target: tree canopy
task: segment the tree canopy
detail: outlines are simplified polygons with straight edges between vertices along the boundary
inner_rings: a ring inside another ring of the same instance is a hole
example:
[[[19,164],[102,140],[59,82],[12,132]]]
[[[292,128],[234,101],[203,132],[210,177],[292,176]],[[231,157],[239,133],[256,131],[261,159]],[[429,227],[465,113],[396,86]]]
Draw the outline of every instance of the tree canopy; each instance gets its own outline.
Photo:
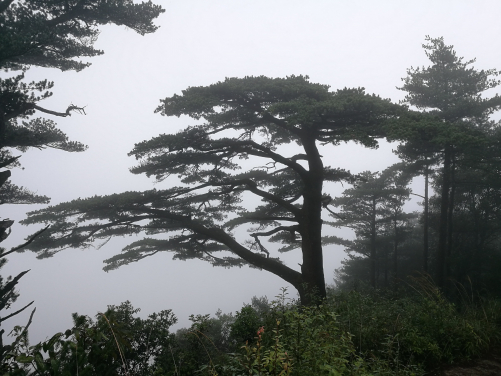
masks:
[[[70,103],[66,111],[56,111],[40,107],[39,102],[54,95],[51,91],[55,84],[46,80],[35,82],[25,82],[25,72],[33,66],[78,71],[88,67],[90,63],[76,60],[81,57],[92,57],[105,53],[94,48],[94,44],[99,34],[99,26],[107,24],[125,25],[142,35],[153,32],[158,28],[152,23],[164,10],[150,1],[136,4],[129,0],[106,1],[102,0],[76,0],[26,1],[2,0],[0,4],[0,68],[7,74],[7,78],[0,78],[0,167],[8,169],[19,166],[19,157],[13,157],[13,149],[24,152],[30,148],[54,148],[72,152],[84,151],[87,147],[78,141],[70,141],[64,132],[58,129],[54,121],[47,119],[30,117],[38,112],[61,117],[71,116],[72,112],[85,113],[85,109]],[[4,186],[11,174],[10,170],[0,171],[1,203],[40,203],[48,201],[47,197],[33,195],[30,191],[9,182],[9,186]]]
[[[32,212],[23,224],[42,223],[51,224],[51,230],[39,236],[29,247],[45,258],[67,247],[89,247],[98,239],[145,232],[148,236],[125,247],[121,253],[107,260],[106,271],[164,251],[173,252],[176,259],[200,258],[220,267],[241,266],[247,264],[273,273],[290,283],[299,291],[302,303],[309,304],[313,293],[325,296],[322,250],[323,245],[322,220],[322,211],[332,200],[324,191],[324,183],[352,179],[350,172],[325,165],[318,145],[336,145],[344,141],[354,140],[366,146],[377,146],[377,138],[382,136],[382,125],[397,114],[401,107],[374,95],[367,95],[362,88],[330,91],[328,86],[313,83],[305,76],[292,76],[285,78],[259,77],[231,78],[206,87],[191,87],[176,95],[162,100],[157,112],[167,116],[187,115],[200,122],[174,134],[162,134],[150,140],[137,143],[131,153],[140,163],[131,169],[132,173],[154,176],[158,182],[168,180],[169,188],[80,199]],[[279,253],[300,249],[303,261],[299,272],[283,264],[268,244],[280,243]],[[248,239],[237,240],[236,231],[239,227],[248,230]],[[181,185],[172,186],[172,176],[177,176]],[[294,152],[282,146],[296,144]]]
[[[499,294],[498,283],[492,283],[497,278],[501,260],[498,206],[500,150],[499,146],[500,122],[493,120],[492,115],[501,107],[501,96],[489,94],[489,90],[499,86],[498,73],[495,69],[479,70],[473,67],[474,59],[467,61],[457,55],[453,46],[445,44],[444,39],[427,37],[423,48],[432,65],[427,67],[409,68],[400,89],[407,92],[404,103],[420,111],[406,111],[397,121],[389,122],[385,128],[388,139],[401,141],[395,152],[406,164],[405,170],[413,176],[423,175],[425,183],[424,192],[412,194],[423,198],[423,212],[419,221],[413,220],[411,214],[399,213],[410,219],[400,233],[406,236],[394,243],[393,252],[394,274],[398,269],[401,276],[417,271],[433,274],[435,283],[450,297],[458,294],[455,283],[470,286],[483,294]],[[373,275],[376,270],[387,270],[384,244],[377,244],[377,226],[373,226],[371,231],[358,231],[354,246],[347,250],[358,252],[366,257],[351,256],[338,271],[338,280],[342,287],[358,279],[386,285],[386,271],[383,279]],[[336,199],[341,203],[348,202],[339,215],[348,220],[364,201],[358,186],[344,193],[349,196]],[[381,263],[381,258],[368,257],[369,247],[374,255],[376,250],[384,257]],[[383,222],[371,221],[381,227],[383,236],[385,226]],[[428,185],[433,188],[435,194],[429,195]],[[377,186],[369,191],[377,195]],[[384,187],[390,187],[391,183],[385,183]],[[419,257],[422,261],[419,268]]]
[[[54,0],[46,1],[36,0],[26,1],[2,0],[0,4],[0,23],[1,27],[0,40],[0,63],[2,67],[17,70],[21,70],[30,66],[37,66],[79,71],[89,66],[91,63],[75,60],[76,57],[91,57],[103,54],[102,50],[95,49],[93,45],[99,34],[99,26],[108,24],[123,25],[143,35],[156,31],[158,27],[153,24],[153,20],[159,16],[165,10],[159,5],[155,5],[150,1],[136,4],[131,0]]]
[[[396,164],[386,169],[380,173],[362,172],[358,182],[351,188],[345,190],[342,196],[332,199],[332,205],[340,209],[338,213],[332,211],[331,215],[335,220],[332,224],[338,227],[348,227],[354,230],[356,238],[352,240],[346,240],[339,243],[347,246],[346,251],[350,253],[354,252],[362,255],[369,260],[370,267],[370,281],[373,288],[378,287],[377,280],[378,274],[385,275],[385,287],[388,287],[388,255],[393,252],[393,284],[397,278],[398,262],[398,245],[402,242],[404,230],[407,224],[415,215],[404,213],[403,206],[408,199],[411,191],[407,186],[413,176],[405,172],[405,164]],[[387,248],[392,248],[390,252]]]
[[[80,143],[69,141],[66,135],[58,129],[53,121],[41,118],[29,119],[30,116],[38,112],[61,117],[71,116],[72,112],[85,113],[85,109],[71,103],[64,111],[54,111],[40,106],[38,102],[51,96],[54,83],[44,80],[37,82],[24,82],[24,73],[32,66],[79,71],[91,65],[89,62],[82,62],[77,58],[101,55],[103,51],[93,48],[99,34],[99,26],[107,24],[125,25],[142,35],[153,32],[158,28],[152,23],[164,10],[150,1],[137,4],[130,0],[77,0],[25,1],[3,0],[0,4],[0,68],[13,74],[9,77],[0,79],[0,146],[2,150],[2,162],[10,159],[11,155],[5,148],[17,148],[23,151],[30,147],[42,148],[49,147],[70,151],[83,151],[86,147]]]
[[[428,36],[423,47],[431,63],[429,67],[407,69],[407,77],[402,79],[404,84],[400,89],[407,92],[404,102],[424,111],[427,116],[419,116],[418,121],[411,121],[404,127],[395,126],[391,137],[405,141],[405,145],[400,148],[401,155],[422,164],[425,159],[426,174],[431,163],[439,165],[440,197],[440,217],[438,231],[436,281],[439,286],[444,286],[448,268],[447,260],[452,251],[452,235],[454,200],[456,186],[455,172],[459,165],[488,146],[488,139],[496,124],[489,118],[493,113],[501,108],[501,97],[497,94],[491,97],[485,97],[485,92],[500,85],[500,81],[496,78],[500,73],[494,69],[478,70],[471,66],[476,59],[466,61],[457,55],[452,45],[446,45],[443,38],[432,38]]]

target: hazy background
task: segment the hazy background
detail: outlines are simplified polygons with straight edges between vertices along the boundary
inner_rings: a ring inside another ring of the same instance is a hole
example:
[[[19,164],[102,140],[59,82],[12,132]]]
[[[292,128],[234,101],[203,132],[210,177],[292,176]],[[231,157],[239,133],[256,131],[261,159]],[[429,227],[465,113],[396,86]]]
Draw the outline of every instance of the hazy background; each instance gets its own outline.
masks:
[[[500,68],[501,2],[476,0],[404,1],[400,0],[262,1],[193,1],[158,1],[167,11],[155,22],[162,26],[156,33],[142,37],[130,30],[114,26],[104,27],[96,46],[104,50],[105,55],[90,60],[93,65],[82,72],[60,72],[53,69],[31,69],[26,78],[55,80],[54,97],[39,103],[43,107],[63,112],[70,103],[86,107],[87,116],[75,114],[67,118],[52,118],[72,139],[88,144],[89,150],[83,153],[71,154],[55,150],[31,150],[20,159],[25,170],[13,170],[12,182],[53,198],[52,204],[89,196],[153,188],[152,180],[127,172],[136,162],[126,155],[136,143],[162,133],[174,132],[193,122],[187,118],[167,118],[153,113],[160,100],[191,86],[209,85],[227,77],[309,75],[311,81],[329,85],[334,89],[346,87],[365,87],[367,91],[398,102],[405,94],[396,89],[410,66],[429,65],[421,45],[426,35],[445,38],[446,44],[453,44],[458,54],[467,60],[477,57],[476,69]],[[3,275],[14,275],[25,269],[32,269],[19,283],[20,298],[13,308],[17,309],[34,299],[37,310],[29,333],[33,344],[71,326],[71,313],[94,315],[111,304],[117,305],[126,300],[142,309],[141,316],[171,308],[180,320],[176,328],[189,325],[188,315],[235,311],[255,295],[273,298],[286,283],[270,273],[247,268],[231,269],[214,268],[201,261],[173,261],[170,253],[159,254],[109,273],[102,272],[103,260],[119,252],[120,248],[135,238],[112,239],[103,248],[83,251],[68,249],[50,259],[38,261],[30,252],[10,255],[8,264],[2,271]],[[392,145],[384,144],[376,151],[348,143],[324,153],[326,164],[359,172],[366,170],[379,171],[398,160],[392,153]],[[325,246],[325,271],[327,283],[332,283],[333,273],[345,256],[341,247]],[[7,248],[19,244],[38,228],[27,228],[16,223],[11,236],[2,245]],[[42,206],[6,206],[2,207],[2,218],[22,220],[26,212]],[[25,325],[28,316],[28,312],[7,321],[4,326],[7,333],[13,325]],[[299,261],[298,255],[283,255],[286,263],[294,267]],[[415,193],[421,193],[422,183],[414,182]],[[418,210],[417,202],[408,204],[409,210]],[[337,187],[331,195],[339,194],[343,188]]]

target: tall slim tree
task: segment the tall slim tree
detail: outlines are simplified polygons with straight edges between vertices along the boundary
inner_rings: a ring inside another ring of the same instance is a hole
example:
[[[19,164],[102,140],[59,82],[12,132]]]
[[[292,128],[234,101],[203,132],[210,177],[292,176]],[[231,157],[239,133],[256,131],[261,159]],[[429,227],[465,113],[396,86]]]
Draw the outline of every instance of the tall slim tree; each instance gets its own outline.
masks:
[[[318,145],[335,145],[343,141],[354,140],[368,146],[376,146],[376,137],[382,137],[381,125],[401,108],[374,95],[366,95],[363,89],[347,89],[330,92],[328,86],[309,82],[308,77],[294,76],[273,79],[261,76],[229,79],[206,87],[190,87],[181,94],[164,99],[157,111],[166,116],[187,115],[200,122],[176,134],[165,134],[137,144],[130,154],[141,161],[131,172],[156,177],[157,181],[167,180],[172,176],[179,176],[181,185],[163,189],[81,199],[32,212],[23,223],[52,223],[51,229],[28,246],[42,257],[47,257],[67,247],[88,247],[97,239],[143,232],[156,236],[137,241],[124,248],[122,253],[107,260],[107,271],[166,250],[174,253],[174,258],[184,259],[199,258],[226,267],[246,264],[269,271],[290,283],[298,290],[303,304],[311,304],[314,296],[325,297],[322,244],[322,210],[331,200],[324,192],[324,182],[348,179],[351,175],[343,170],[325,165]],[[303,256],[299,272],[282,263],[269,246],[270,241],[283,244],[279,251],[299,250]],[[238,226],[249,230],[249,239],[238,241],[233,231]],[[281,146],[294,143],[295,152]],[[213,252],[229,251],[218,257]],[[246,158],[252,166],[244,169]]]
[[[399,145],[394,151],[406,164],[407,174],[424,177],[424,189],[421,195],[414,192],[410,194],[423,198],[423,212],[422,216],[423,220],[423,236],[422,269],[424,273],[429,273],[429,247],[430,241],[429,210],[430,194],[429,196],[430,178],[434,172],[434,168],[439,164],[440,160],[438,156],[439,148],[431,141],[432,137],[428,132],[430,127],[426,127],[422,123],[418,125],[414,124],[414,129],[409,132],[409,129],[405,129],[403,139],[407,141]],[[399,138],[393,130],[389,138]],[[397,132],[402,138],[402,133]]]
[[[457,56],[452,46],[446,45],[443,38],[432,38],[427,36],[423,48],[432,65],[426,68],[410,68],[407,72],[407,77],[403,78],[403,85],[400,89],[407,92],[405,103],[424,111],[437,121],[422,121],[415,124],[418,130],[421,125],[427,127],[431,134],[436,154],[440,159],[441,170],[440,175],[440,217],[437,253],[436,281],[439,286],[444,287],[447,268],[447,255],[451,245],[452,222],[454,202],[454,174],[456,162],[465,148],[483,138],[482,133],[490,124],[489,116],[501,107],[501,97],[497,95],[485,99],[484,92],[499,85],[500,81],[495,78],[499,73],[495,70],[476,70],[471,66],[476,60],[463,61],[463,58]]]
[[[398,268],[398,246],[401,241],[403,230],[407,222],[414,215],[403,212],[403,206],[409,198],[410,190],[407,186],[410,180],[411,176],[403,172],[401,164],[396,164],[379,173],[363,172],[359,177],[360,181],[351,188],[345,190],[341,196],[332,200],[330,204],[341,209],[338,213],[330,213],[336,220],[331,224],[337,227],[347,227],[354,230],[356,238],[351,241],[346,240],[339,243],[347,245],[347,251],[358,253],[369,260],[370,270],[370,285],[377,288],[379,259],[384,258],[384,266],[385,282],[387,283],[388,268],[386,259],[389,253],[393,253],[393,276],[396,280]],[[387,252],[387,248],[391,248],[391,252]]]

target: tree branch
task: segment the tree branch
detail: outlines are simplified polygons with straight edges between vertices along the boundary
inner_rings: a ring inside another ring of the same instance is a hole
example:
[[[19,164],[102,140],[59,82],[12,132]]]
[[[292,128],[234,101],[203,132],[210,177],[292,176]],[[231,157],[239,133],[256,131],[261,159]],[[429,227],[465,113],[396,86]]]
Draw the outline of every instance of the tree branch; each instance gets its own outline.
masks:
[[[421,198],[425,199],[425,197],[421,195],[410,192],[412,193],[409,194],[417,196]]]
[[[79,107],[72,104],[68,107],[64,113],[54,111],[46,109],[34,104],[33,108],[45,113],[50,114],[57,116],[64,117],[71,116],[71,111],[76,111],[80,113],[86,115],[85,111],[85,107]]]
[[[259,233],[255,233],[251,234],[252,237],[259,236],[269,236],[281,231],[286,231],[290,232],[292,231],[299,232],[299,226],[297,225],[293,225],[295,226],[281,226],[274,228],[274,229],[267,232]]]
[[[269,258],[269,252],[262,244],[259,239],[257,234],[251,234],[251,237],[253,237],[258,245],[261,251],[261,252],[265,253],[267,258]]]
[[[233,143],[235,146],[244,147],[248,145],[263,153],[270,158],[277,162],[289,167],[298,173],[303,179],[307,179],[307,170],[301,165],[296,162],[299,159],[304,159],[302,158],[293,158],[297,156],[295,156],[290,159],[283,156],[262,145],[250,140],[244,141],[234,141]],[[245,148],[240,150],[249,154],[263,157],[263,155],[259,153],[253,152],[253,150],[245,149]],[[222,141],[227,145],[231,145],[232,143],[228,140]]]
[[[265,258],[251,251],[240,244],[231,236],[221,229],[216,227],[207,227],[190,219],[158,209],[144,208],[149,212],[156,214],[159,217],[179,221],[180,226],[227,246],[232,252],[254,266],[268,271],[280,277],[293,285],[297,288],[300,288],[303,281],[301,273],[298,272],[271,258]]]
[[[287,217],[273,216],[261,216],[263,217],[255,216],[256,217],[248,216],[250,217],[241,218],[237,219],[242,222],[240,223],[245,223],[257,221],[283,221],[298,222],[296,218]]]
[[[207,255],[215,260],[217,260],[224,264],[227,261],[223,259],[215,256],[208,252],[209,251],[203,250],[204,253],[207,254]]]
[[[16,156],[18,157],[13,157],[6,160],[1,163],[0,164],[0,168],[6,167],[18,160],[21,156]]]
[[[258,196],[262,197],[273,202],[289,211],[297,217],[301,216],[301,210],[292,204],[285,200],[268,192],[259,189],[255,183],[249,179],[245,179],[249,181],[248,185],[250,191]],[[299,221],[298,219],[295,220]]]
[[[36,306],[31,313],[29,318],[28,322],[24,328],[21,334],[19,335],[11,346],[16,346],[16,345],[27,332],[30,325],[31,325],[34,314],[36,310]]]
[[[301,210],[295,206],[290,202],[268,192],[262,190],[258,188],[256,183],[250,179],[236,179],[232,180],[228,180],[220,182],[211,182],[202,184],[195,187],[183,189],[173,193],[172,197],[177,197],[190,192],[207,187],[221,187],[228,186],[230,187],[228,191],[223,193],[230,193],[238,186],[246,186],[248,189],[240,188],[240,189],[249,191],[260,197],[264,198],[271,201],[289,211],[296,216],[301,215]],[[204,194],[204,195],[216,197],[222,193],[218,192],[213,194]],[[203,195],[198,195],[200,199]],[[295,220],[290,218],[287,220]]]
[[[346,218],[342,216],[328,208],[327,204],[322,206],[330,213],[334,216],[342,220],[346,220]]]
[[[302,274],[271,258],[265,258],[249,250],[241,245],[232,237],[220,229],[209,228],[199,225],[191,228],[199,233],[203,233],[214,240],[224,244],[235,254],[256,267],[266,270],[280,277],[294,286],[299,290],[303,281]]]
[[[2,318],[0,318],[0,322],[2,322],[20,313],[26,309],[28,307],[34,303],[34,301],[31,302],[19,310],[14,312],[15,313],[9,314],[9,315]]]
[[[83,15],[85,10],[84,11],[83,6],[85,2],[85,0],[80,0],[73,8],[66,13],[63,14],[58,17],[52,19],[45,22],[46,25],[51,27],[68,21]]]
[[[37,237],[44,232],[51,226],[47,225],[46,227],[33,234],[28,240],[28,241],[18,246],[14,247],[10,250],[1,254],[0,253],[0,258],[5,257],[5,256],[14,252],[18,250],[23,248],[33,242],[35,239]]]

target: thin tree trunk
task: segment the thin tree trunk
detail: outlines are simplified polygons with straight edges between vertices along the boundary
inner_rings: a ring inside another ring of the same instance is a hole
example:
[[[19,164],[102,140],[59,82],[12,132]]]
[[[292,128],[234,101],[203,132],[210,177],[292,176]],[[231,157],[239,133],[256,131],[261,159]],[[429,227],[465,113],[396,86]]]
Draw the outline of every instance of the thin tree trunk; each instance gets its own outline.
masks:
[[[450,277],[450,259],[452,254],[453,238],[453,216],[454,210],[455,190],[456,186],[455,179],[455,157],[452,152],[451,159],[450,182],[450,192],[449,197],[448,218],[447,222],[448,226],[447,231],[447,249],[445,267],[445,277],[446,279]]]
[[[388,250],[386,249],[384,253],[384,287],[387,288],[388,288]]]
[[[371,284],[373,288],[376,288],[376,231],[376,201],[375,196],[372,201],[372,205],[371,236],[371,247],[370,251],[371,267]]]
[[[428,241],[429,233],[429,192],[428,188],[429,184],[429,175],[428,160],[425,156],[425,172],[424,170],[425,179],[424,205],[423,242],[423,271],[428,274],[428,269],[429,239]]]
[[[395,288],[397,284],[398,274],[398,235],[397,220],[395,215],[394,222],[394,239],[393,260],[393,281]]]
[[[442,180],[441,201],[440,210],[439,233],[437,252],[437,269],[436,273],[437,277],[436,282],[439,288],[443,288],[445,283],[445,276],[447,244],[447,231],[448,227],[447,223],[448,217],[449,193],[450,189],[450,175],[451,153],[450,146],[446,146],[444,150],[444,162],[442,174]]]

